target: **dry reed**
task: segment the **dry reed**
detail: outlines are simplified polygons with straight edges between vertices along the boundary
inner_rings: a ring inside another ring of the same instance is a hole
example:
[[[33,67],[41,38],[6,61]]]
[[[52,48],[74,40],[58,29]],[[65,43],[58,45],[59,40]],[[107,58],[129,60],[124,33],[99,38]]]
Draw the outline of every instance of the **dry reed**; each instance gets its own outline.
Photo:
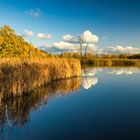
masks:
[[[81,75],[81,66],[79,61],[75,59],[48,58],[44,59],[38,58],[27,59],[11,58],[13,59],[7,58],[8,59],[4,58],[0,60],[0,94],[6,94],[6,96],[18,96],[30,92],[32,89],[40,87],[45,84],[47,84],[51,82],[56,80],[65,79],[73,77],[76,77]]]

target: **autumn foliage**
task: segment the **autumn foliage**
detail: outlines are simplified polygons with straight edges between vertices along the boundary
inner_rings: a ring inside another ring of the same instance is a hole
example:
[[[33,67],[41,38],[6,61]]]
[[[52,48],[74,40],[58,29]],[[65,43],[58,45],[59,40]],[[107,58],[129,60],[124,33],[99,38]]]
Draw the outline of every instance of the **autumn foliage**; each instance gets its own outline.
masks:
[[[23,39],[24,38],[18,35],[16,35],[15,31],[8,26],[6,25],[1,28],[0,29],[0,57],[45,57],[46,55],[46,54],[34,47]]]

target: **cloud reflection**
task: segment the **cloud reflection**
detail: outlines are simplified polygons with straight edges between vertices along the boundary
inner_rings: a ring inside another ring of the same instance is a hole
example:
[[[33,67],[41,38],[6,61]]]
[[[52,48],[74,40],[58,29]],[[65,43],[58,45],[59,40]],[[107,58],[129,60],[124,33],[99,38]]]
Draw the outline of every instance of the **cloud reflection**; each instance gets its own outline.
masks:
[[[98,79],[93,77],[86,77],[88,78],[83,78],[82,81],[82,85],[84,89],[88,89],[97,84],[98,83]]]
[[[130,75],[138,73],[140,73],[140,69],[138,68],[112,68],[114,69],[110,69],[112,70],[107,73],[111,74],[122,75],[122,74],[126,75]]]
[[[86,68],[88,69],[83,69],[82,74],[83,78],[82,79],[82,85],[84,89],[90,89],[90,88],[98,83],[98,79],[95,77],[94,77],[98,71],[96,68]]]

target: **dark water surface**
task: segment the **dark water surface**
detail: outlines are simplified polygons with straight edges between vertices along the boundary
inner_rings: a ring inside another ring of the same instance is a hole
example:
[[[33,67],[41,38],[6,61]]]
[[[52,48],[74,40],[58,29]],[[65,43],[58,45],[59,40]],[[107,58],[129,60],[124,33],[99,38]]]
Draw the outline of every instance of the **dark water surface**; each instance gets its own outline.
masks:
[[[140,69],[136,68],[92,68],[83,70],[82,78],[75,78],[61,81],[53,83],[48,86],[44,86],[36,90],[30,95],[18,98],[8,100],[3,104],[1,104],[0,121],[0,140],[129,140],[127,139],[136,140],[140,140]]]

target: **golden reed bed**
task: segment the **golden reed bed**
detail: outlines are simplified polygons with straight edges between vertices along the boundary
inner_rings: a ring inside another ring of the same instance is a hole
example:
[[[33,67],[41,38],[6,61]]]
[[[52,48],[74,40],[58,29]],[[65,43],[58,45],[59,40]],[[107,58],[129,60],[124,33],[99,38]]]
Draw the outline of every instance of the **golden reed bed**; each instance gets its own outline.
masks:
[[[80,76],[81,74],[81,68],[80,61],[75,59],[52,58],[40,58],[34,59],[36,58],[27,59],[11,58],[13,59],[7,58],[8,59],[4,58],[0,60],[0,97],[3,93],[7,96],[17,96],[28,93],[29,92],[34,89],[42,86],[42,85],[50,83],[57,80]]]

